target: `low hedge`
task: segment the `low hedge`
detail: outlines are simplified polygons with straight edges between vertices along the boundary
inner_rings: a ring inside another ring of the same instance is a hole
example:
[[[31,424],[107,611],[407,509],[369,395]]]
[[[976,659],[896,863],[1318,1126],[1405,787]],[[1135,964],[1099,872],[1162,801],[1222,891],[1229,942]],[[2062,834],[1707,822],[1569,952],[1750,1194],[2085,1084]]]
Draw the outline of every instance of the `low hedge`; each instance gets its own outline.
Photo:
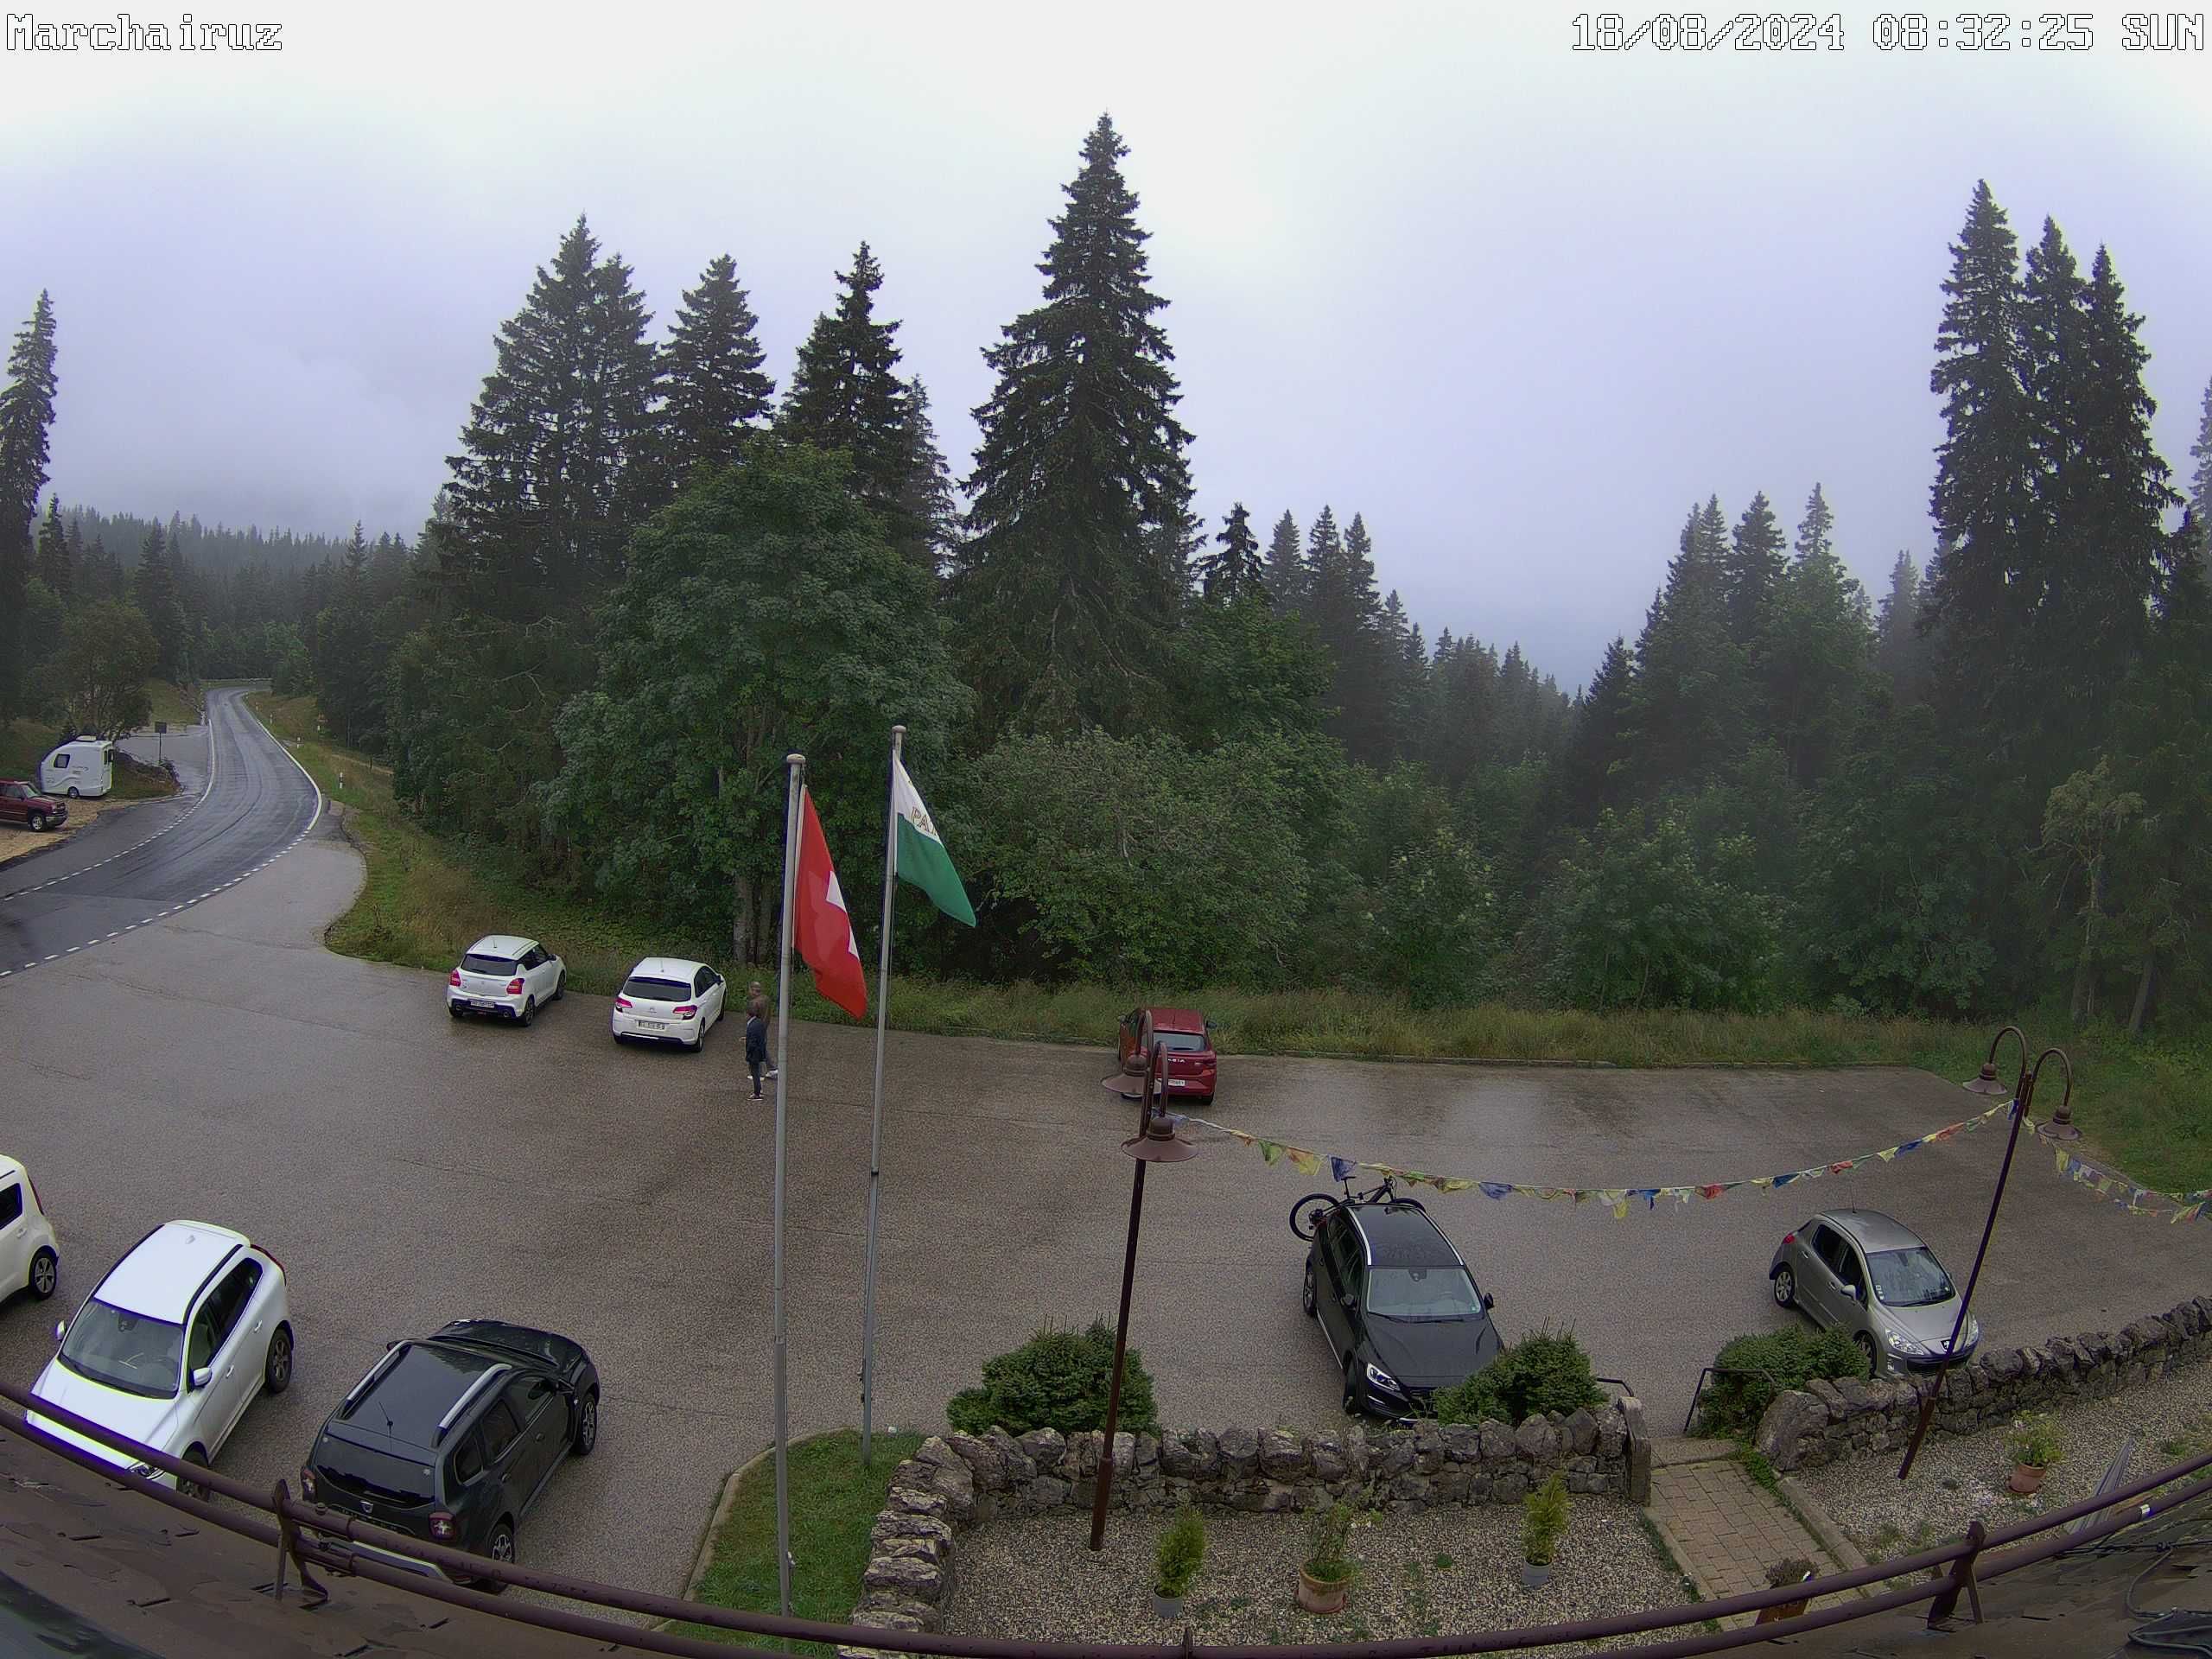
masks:
[[[1780,1392],[1801,1389],[1815,1376],[1829,1380],[1868,1377],[1871,1368],[1858,1345],[1843,1332],[1797,1325],[1778,1331],[1738,1336],[1722,1347],[1700,1404],[1700,1426],[1705,1434],[1749,1440],[1768,1407]]]
[[[1532,1414],[1593,1408],[1605,1403],[1605,1396],[1596,1382],[1590,1359],[1569,1329],[1556,1333],[1543,1327],[1506,1348],[1488,1367],[1458,1385],[1436,1391],[1429,1401],[1431,1413],[1443,1423],[1522,1422]]]
[[[1103,1428],[1112,1375],[1115,1331],[1101,1319],[1080,1332],[1046,1325],[1021,1347],[984,1362],[982,1387],[961,1390],[947,1404],[947,1418],[955,1431],[978,1435],[996,1425],[1016,1435],[1046,1427],[1069,1435]],[[1157,1432],[1158,1425],[1152,1380],[1136,1348],[1127,1352],[1117,1428],[1130,1433]]]

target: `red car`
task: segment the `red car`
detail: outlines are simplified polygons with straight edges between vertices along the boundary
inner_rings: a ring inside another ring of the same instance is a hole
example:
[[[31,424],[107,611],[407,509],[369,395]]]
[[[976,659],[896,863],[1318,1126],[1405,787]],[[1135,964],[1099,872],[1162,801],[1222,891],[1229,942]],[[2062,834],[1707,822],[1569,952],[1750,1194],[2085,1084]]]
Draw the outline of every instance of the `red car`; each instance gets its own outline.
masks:
[[[46,796],[29,784],[19,780],[0,780],[0,825],[22,826],[36,832],[60,826],[68,817],[67,804]]]
[[[1120,1020],[1120,1059],[1124,1074],[1141,1077],[1155,1040],[1165,1047],[1167,1095],[1210,1105],[1216,1093],[1218,1058],[1211,1038],[1211,1025],[1194,1010],[1166,1007],[1134,1009]]]

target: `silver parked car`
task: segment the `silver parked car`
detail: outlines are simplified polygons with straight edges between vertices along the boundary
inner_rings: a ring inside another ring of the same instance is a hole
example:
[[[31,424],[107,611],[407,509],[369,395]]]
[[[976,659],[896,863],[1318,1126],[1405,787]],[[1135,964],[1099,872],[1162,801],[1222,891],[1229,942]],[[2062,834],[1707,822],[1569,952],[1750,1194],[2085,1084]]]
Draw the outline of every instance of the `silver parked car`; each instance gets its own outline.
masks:
[[[1770,1265],[1773,1299],[1781,1307],[1800,1307],[1821,1325],[1844,1331],[1859,1346],[1876,1376],[1931,1369],[1942,1363],[1959,1313],[1959,1293],[1934,1253],[1910,1230],[1886,1214],[1865,1209],[1819,1213],[1784,1237]],[[1974,1353],[1980,1334],[1978,1321],[1969,1318],[1956,1352],[1961,1361]]]

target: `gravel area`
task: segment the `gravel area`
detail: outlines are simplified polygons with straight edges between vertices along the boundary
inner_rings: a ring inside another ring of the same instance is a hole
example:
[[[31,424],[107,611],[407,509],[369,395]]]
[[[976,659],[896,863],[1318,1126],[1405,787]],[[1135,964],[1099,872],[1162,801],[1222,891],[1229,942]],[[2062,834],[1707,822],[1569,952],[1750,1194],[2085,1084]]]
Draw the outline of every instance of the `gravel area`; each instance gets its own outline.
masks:
[[[2005,1429],[1994,1428],[1967,1437],[1930,1433],[1906,1482],[1896,1478],[1904,1445],[1877,1459],[1802,1471],[1800,1478],[1837,1523],[1872,1560],[1956,1535],[1978,1515],[1993,1526],[2063,1507],[2094,1495],[2112,1458],[2131,1433],[2136,1438],[2128,1468],[2132,1480],[2177,1459],[2160,1448],[2168,1441],[2188,1438],[2212,1450],[2212,1365],[2196,1365],[2115,1396],[2050,1408],[2062,1438],[2063,1459],[2049,1471],[2040,1492],[2031,1497],[2017,1497],[2006,1488],[2014,1465],[2005,1447]]]
[[[1666,1567],[1643,1530],[1636,1507],[1613,1498],[1577,1497],[1547,1586],[1530,1592],[1521,1587],[1521,1510],[1511,1506],[1376,1516],[1354,1533],[1351,1553],[1362,1569],[1344,1614],[1321,1618],[1296,1607],[1297,1567],[1306,1552],[1307,1517],[1206,1510],[1207,1548],[1204,1567],[1185,1604],[1185,1620],[1167,1624],[1152,1611],[1153,1554],[1170,1513],[1114,1514],[1102,1552],[1089,1552],[1089,1514],[1070,1510],[984,1524],[964,1535],[957,1548],[957,1586],[944,1624],[949,1632],[1014,1639],[1177,1640],[1186,1621],[1199,1642],[1277,1643],[1389,1638],[1544,1624],[1677,1604],[1689,1599],[1683,1581]],[[1590,1651],[1576,1643],[1527,1652]]]

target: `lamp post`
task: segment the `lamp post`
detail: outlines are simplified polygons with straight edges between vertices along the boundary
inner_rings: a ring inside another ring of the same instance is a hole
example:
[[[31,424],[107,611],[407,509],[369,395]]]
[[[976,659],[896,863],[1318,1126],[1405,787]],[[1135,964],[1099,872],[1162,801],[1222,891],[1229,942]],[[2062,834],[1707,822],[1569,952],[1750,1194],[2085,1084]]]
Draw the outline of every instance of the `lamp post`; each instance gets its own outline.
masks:
[[[2066,1075],[2065,1094],[2053,1125],[2045,1132],[2056,1139],[2080,1138],[2070,1120],[2071,1061],[2061,1048],[2048,1047],[2030,1065],[2026,1039],[2018,1027],[2008,1026],[1999,1031],[1976,1078],[1963,1085],[1968,1091],[1982,1096],[2002,1095],[2006,1090],[1996,1077],[1996,1051],[2008,1033],[2020,1043],[2021,1067],[2012,1090],[2012,1110],[2006,1147],[1978,1249],[1945,1351],[1930,1385],[1923,1395],[1916,1427],[1897,1473],[1901,1481],[1908,1477],[1933,1415],[1945,1376],[1955,1358],[2005,1187],[2021,1126],[2026,1120],[2042,1065],[2051,1056],[2058,1057]]]
[[[1155,1040],[1147,1066],[1138,1133],[1122,1145],[1135,1161],[1113,1367],[1103,1428],[1103,1439],[1096,1478],[1090,1548],[1095,1552],[1103,1548],[1114,1465],[1114,1448],[1126,1359],[1128,1330],[1147,1165],[1185,1161],[1198,1155],[1198,1147],[1177,1137],[1164,1110],[1166,1053],[1165,1044]]]

